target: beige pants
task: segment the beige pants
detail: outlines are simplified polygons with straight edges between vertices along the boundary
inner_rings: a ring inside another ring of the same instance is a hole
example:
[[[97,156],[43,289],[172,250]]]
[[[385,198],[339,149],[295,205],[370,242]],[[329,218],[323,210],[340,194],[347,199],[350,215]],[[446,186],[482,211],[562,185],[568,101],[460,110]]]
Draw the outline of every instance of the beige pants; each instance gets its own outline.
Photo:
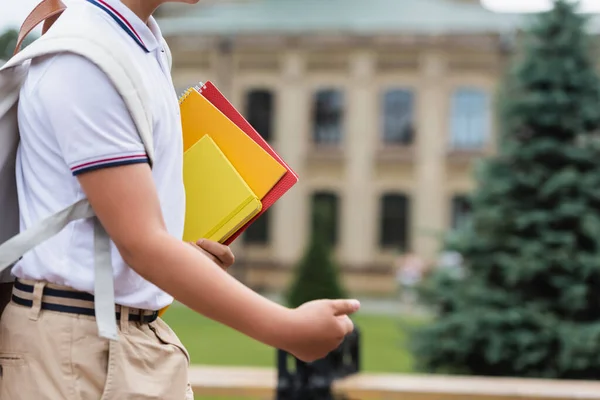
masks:
[[[110,341],[99,337],[94,317],[43,310],[39,310],[40,299],[35,300],[32,308],[10,303],[6,308],[0,319],[0,400],[194,400],[188,381],[189,355],[173,331],[160,318],[149,324],[126,321],[124,317],[119,323],[119,341]],[[123,307],[122,315],[128,314]]]

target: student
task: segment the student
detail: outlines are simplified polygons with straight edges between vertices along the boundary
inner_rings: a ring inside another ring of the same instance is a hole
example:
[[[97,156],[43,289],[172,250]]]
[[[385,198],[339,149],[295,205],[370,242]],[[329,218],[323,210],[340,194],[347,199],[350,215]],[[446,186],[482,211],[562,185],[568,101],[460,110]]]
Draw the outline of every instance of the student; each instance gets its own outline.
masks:
[[[94,315],[94,263],[93,220],[82,220],[69,224],[62,232],[25,255],[12,270],[17,279],[12,300],[0,318],[0,398],[4,400],[193,399],[188,383],[189,356],[178,338],[156,313],[175,299],[194,310],[270,346],[283,349],[306,361],[321,358],[338,346],[354,326],[348,316],[360,307],[355,300],[326,300],[311,302],[292,310],[261,297],[231,277],[223,270],[234,262],[229,247],[205,240],[191,246],[181,240],[184,220],[184,189],[182,181],[182,136],[178,102],[173,86],[160,32],[151,15],[165,0],[73,0],[61,23],[91,12],[102,16],[106,28],[118,31],[140,68],[136,72],[151,89],[155,156],[152,169],[127,107],[107,77],[94,64],[81,56],[65,53],[34,60],[22,89],[19,104],[20,145],[16,164],[22,229],[86,196],[111,239],[113,272],[120,340],[112,341],[99,337]],[[196,340],[203,340],[201,331]]]

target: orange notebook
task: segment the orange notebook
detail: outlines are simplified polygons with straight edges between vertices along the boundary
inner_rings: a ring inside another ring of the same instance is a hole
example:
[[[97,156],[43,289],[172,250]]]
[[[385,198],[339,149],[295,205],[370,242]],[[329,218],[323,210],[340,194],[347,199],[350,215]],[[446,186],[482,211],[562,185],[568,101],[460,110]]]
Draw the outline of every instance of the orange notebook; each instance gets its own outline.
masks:
[[[247,184],[260,200],[264,198],[267,194],[277,183],[287,171],[280,163],[269,154],[233,122],[228,119],[224,114],[193,88],[189,88],[180,99],[180,105],[183,133],[184,153],[205,135],[209,135],[214,141]],[[211,171],[200,171],[197,173],[208,173]]]

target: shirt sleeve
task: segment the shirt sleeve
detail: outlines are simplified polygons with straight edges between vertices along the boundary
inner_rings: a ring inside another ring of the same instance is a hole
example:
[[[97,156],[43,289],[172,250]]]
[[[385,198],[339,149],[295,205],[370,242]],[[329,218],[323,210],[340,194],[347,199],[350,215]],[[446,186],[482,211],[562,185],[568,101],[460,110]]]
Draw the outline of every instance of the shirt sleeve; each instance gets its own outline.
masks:
[[[55,136],[64,159],[75,176],[89,171],[105,168],[137,163],[148,163],[148,158],[135,124],[124,101],[108,76],[94,64],[82,56],[64,53],[53,57],[35,88],[38,111],[43,114]]]

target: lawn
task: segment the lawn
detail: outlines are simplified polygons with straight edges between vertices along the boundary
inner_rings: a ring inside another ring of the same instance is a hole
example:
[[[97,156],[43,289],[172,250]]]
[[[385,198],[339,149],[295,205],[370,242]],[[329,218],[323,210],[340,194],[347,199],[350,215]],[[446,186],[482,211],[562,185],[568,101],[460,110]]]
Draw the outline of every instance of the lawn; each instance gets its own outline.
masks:
[[[165,319],[175,331],[190,352],[192,363],[207,365],[255,366],[264,367],[275,366],[275,350],[245,337],[237,332],[194,313],[182,306],[172,306],[165,315]],[[374,315],[369,315],[358,313],[353,319],[361,332],[361,343],[362,370],[372,372],[408,372],[412,370],[413,361],[407,349],[407,333],[409,329],[423,322],[419,319]],[[224,398],[203,399],[208,400],[228,400]]]

